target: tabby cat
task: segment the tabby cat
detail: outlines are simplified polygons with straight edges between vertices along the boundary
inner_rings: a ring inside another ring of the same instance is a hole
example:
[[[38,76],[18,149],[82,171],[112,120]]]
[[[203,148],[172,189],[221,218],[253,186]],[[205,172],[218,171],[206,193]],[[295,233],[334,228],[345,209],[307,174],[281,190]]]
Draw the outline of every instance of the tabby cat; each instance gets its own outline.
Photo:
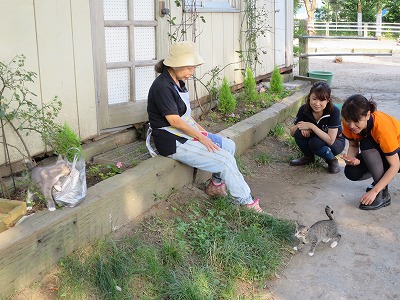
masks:
[[[52,193],[53,186],[58,182],[60,178],[67,175],[71,172],[70,165],[64,160],[59,156],[55,164],[47,166],[36,166],[33,162],[29,160],[25,160],[25,164],[29,170],[31,183],[30,187],[28,189],[27,201],[27,206],[28,210],[32,208],[32,200],[34,196],[34,190],[36,189],[42,194],[44,198],[47,202],[47,207],[49,211],[55,211],[56,208]]]
[[[313,256],[315,249],[317,245],[320,241],[327,243],[332,240],[331,247],[332,248],[336,247],[341,237],[341,236],[337,231],[337,225],[333,218],[333,211],[330,206],[326,206],[325,211],[330,220],[322,220],[315,223],[310,227],[304,226],[306,225],[301,225],[296,222],[296,228],[295,235],[300,241],[299,245],[292,248],[297,251],[301,249],[304,244],[312,243],[310,249],[308,253],[309,256]]]

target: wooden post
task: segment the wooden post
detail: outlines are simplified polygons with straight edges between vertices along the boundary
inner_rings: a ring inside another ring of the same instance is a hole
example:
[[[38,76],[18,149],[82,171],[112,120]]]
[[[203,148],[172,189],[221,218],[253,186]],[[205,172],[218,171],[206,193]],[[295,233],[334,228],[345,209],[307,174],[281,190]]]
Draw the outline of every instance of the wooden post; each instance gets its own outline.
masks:
[[[368,37],[368,23],[364,23],[364,37]]]
[[[325,25],[325,35],[328,36],[329,36],[329,22],[326,22]]]
[[[378,12],[376,15],[376,37],[380,38],[382,35],[382,9],[380,8],[379,7]]]
[[[359,0],[358,5],[357,23],[358,29],[358,36],[361,37],[362,35],[362,5],[360,0]]]
[[[306,35],[307,31],[307,20],[300,20],[299,25],[299,30],[300,34],[299,41],[300,55],[303,54],[307,54],[308,52],[308,39],[303,37],[303,35]],[[299,57],[299,75],[302,76],[308,76],[309,62],[309,58],[307,57]]]

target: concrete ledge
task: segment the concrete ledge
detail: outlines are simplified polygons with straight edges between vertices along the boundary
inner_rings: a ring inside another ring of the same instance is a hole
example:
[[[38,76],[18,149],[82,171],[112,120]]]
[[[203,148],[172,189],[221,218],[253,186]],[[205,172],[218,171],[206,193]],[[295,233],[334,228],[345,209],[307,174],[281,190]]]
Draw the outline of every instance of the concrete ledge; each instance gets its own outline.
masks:
[[[288,118],[292,113],[297,111],[304,96],[308,91],[301,90],[273,105],[267,109],[244,120],[220,132],[220,134],[235,141],[236,145],[236,154],[239,155],[243,153],[248,148],[258,143],[268,135],[269,131],[275,127],[280,122]]]
[[[48,271],[62,257],[102,236],[106,235],[131,221],[152,207],[157,197],[167,197],[173,190],[177,190],[194,181],[194,174],[193,169],[168,158],[156,157],[146,160],[135,167],[97,184],[89,189],[86,199],[75,208],[63,208],[54,212],[42,211],[32,215],[16,226],[0,233],[0,296],[5,297],[37,280]],[[222,135],[232,138],[237,143],[237,153],[241,154],[248,148],[262,140],[277,123],[285,119],[297,109],[304,95],[308,93],[308,83],[299,84],[304,89],[263,111],[221,132]],[[198,172],[195,180],[199,181],[206,172]]]

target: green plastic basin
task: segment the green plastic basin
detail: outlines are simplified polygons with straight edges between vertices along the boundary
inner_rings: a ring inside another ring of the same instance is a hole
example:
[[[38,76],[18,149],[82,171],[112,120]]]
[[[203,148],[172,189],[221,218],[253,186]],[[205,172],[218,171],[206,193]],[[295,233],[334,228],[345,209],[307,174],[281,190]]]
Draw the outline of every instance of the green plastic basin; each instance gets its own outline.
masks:
[[[327,80],[328,84],[331,85],[332,83],[332,79],[334,74],[333,72],[325,71],[313,70],[308,72],[308,76],[312,78],[323,79]]]

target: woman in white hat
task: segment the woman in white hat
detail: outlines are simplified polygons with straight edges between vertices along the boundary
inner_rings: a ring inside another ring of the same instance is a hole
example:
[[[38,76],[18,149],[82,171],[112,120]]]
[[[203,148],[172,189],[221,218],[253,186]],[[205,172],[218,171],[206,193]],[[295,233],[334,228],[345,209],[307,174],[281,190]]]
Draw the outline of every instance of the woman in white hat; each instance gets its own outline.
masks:
[[[259,199],[253,199],[250,189],[239,170],[234,157],[235,149],[235,143],[231,140],[208,132],[203,128],[192,118],[191,113],[189,95],[184,82],[193,76],[196,67],[204,63],[193,42],[183,41],[172,44],[169,55],[163,60],[159,61],[155,67],[156,72],[161,73],[155,80],[149,90],[147,109],[154,143],[160,155],[172,158],[190,166],[213,173],[206,188],[206,193],[211,196],[227,196],[226,188],[237,203],[259,212],[263,212],[259,205]],[[155,155],[149,144],[149,134],[147,142],[150,152]]]

